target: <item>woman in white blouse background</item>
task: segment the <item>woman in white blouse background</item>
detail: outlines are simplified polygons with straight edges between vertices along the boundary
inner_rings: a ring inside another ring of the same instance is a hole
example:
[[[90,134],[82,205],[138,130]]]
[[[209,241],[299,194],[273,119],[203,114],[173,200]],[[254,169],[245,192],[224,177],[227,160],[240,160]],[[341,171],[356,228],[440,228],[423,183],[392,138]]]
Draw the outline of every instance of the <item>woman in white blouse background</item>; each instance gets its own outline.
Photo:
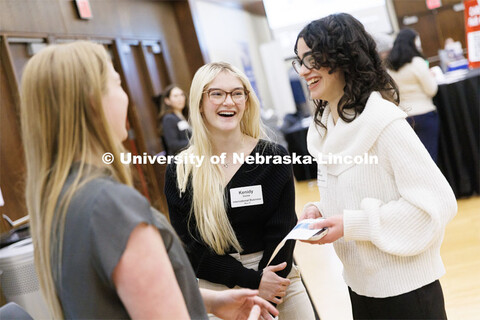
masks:
[[[390,74],[398,86],[400,95],[400,105],[407,113],[409,117],[407,119],[435,162],[437,163],[439,131],[439,120],[435,106],[432,100],[436,93],[438,88],[436,81],[428,66],[421,52],[421,44],[419,36],[413,29],[403,29],[398,34],[391,51],[387,59],[387,63]]]

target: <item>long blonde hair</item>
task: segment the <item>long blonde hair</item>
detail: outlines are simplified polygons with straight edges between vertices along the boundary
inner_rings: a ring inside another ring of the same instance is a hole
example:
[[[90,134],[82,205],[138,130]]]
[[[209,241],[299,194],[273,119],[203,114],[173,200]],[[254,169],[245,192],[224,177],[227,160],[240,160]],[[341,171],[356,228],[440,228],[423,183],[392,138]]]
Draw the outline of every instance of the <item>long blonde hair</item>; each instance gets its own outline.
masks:
[[[23,75],[21,89],[21,123],[27,170],[26,199],[31,225],[31,230],[35,251],[35,263],[42,290],[54,318],[63,319],[62,307],[56,291],[55,280],[59,280],[64,226],[66,210],[73,195],[83,184],[98,174],[108,174],[121,183],[132,185],[129,168],[116,161],[109,166],[103,165],[99,160],[104,152],[111,152],[117,159],[123,148],[115,139],[103,111],[102,96],[107,92],[107,75],[110,59],[104,48],[100,45],[85,41],[80,41],[67,44],[49,46],[38,53],[27,63]],[[79,163],[79,173],[74,182],[60,199],[60,195],[70,170],[74,162]],[[52,261],[52,257],[58,257],[58,264]],[[101,170],[92,170],[88,163]]]
[[[260,120],[260,104],[248,79],[241,71],[228,63],[218,62],[205,65],[198,70],[193,78],[189,97],[190,113],[190,122],[193,133],[189,148],[181,153],[181,157],[191,154],[200,156],[204,155],[206,159],[199,168],[190,163],[181,164],[177,165],[177,182],[181,193],[185,192],[190,176],[192,180],[193,204],[190,214],[190,218],[194,215],[199,233],[203,241],[219,255],[227,253],[232,247],[241,253],[242,249],[229,220],[227,215],[223,182],[223,172],[219,166],[211,163],[210,158],[213,154],[210,136],[201,112],[201,108],[206,87],[222,72],[227,72],[238,78],[243,84],[244,88],[250,91],[243,117],[240,124],[241,132],[256,139],[264,135]]]

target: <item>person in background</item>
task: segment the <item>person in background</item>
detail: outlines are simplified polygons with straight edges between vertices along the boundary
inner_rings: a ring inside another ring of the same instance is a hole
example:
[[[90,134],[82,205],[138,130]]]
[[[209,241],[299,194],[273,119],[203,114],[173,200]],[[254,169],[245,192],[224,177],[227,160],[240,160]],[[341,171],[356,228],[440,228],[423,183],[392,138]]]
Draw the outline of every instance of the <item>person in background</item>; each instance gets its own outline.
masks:
[[[375,42],[358,20],[346,13],[339,13],[311,22],[299,34],[296,42],[294,67],[306,82],[316,107],[314,118],[307,135],[307,143],[310,154],[317,158],[320,201],[306,204],[300,220],[322,218],[310,227],[316,228],[328,227],[328,234],[312,244],[332,243],[344,267],[343,276],[348,287],[354,319],[446,319],[443,295],[439,279],[446,272],[439,253],[446,225],[457,213],[456,199],[448,183],[406,120],[406,115],[398,106],[398,89],[384,67],[375,47]],[[370,161],[351,161],[359,157]],[[332,161],[330,157],[337,157],[343,161]]]
[[[200,287],[221,290],[236,287],[259,289],[259,296],[278,305],[279,319],[294,320],[314,319],[313,309],[297,269],[293,264],[293,252],[295,243],[290,241],[280,250],[271,263],[267,266],[275,248],[296,224],[294,181],[292,164],[250,163],[234,160],[236,156],[283,156],[288,154],[284,147],[263,139],[259,102],[247,78],[241,71],[229,64],[219,62],[205,65],[196,72],[190,89],[190,119],[193,129],[192,143],[180,156],[205,156],[205,162],[198,167],[190,163],[169,164],[166,171],[165,190],[171,222],[183,242],[199,281]],[[210,158],[223,155],[224,163],[213,163]]]
[[[468,60],[464,57],[463,52],[462,45],[460,41],[455,41],[451,38],[447,38],[445,41],[445,45],[443,49],[438,50],[438,55],[440,59],[440,64],[441,70],[446,73],[452,71],[464,69],[468,70]]]
[[[278,313],[270,304],[257,296],[255,290],[231,291],[222,293],[206,290],[200,292],[193,272],[179,240],[164,216],[151,208],[146,198],[133,189],[129,168],[117,160],[108,165],[101,160],[104,153],[109,152],[117,158],[123,150],[122,141],[127,138],[126,121],[128,98],[121,86],[120,79],[102,45],[84,41],[46,47],[31,58],[24,70],[21,89],[21,124],[27,168],[26,199],[35,251],[35,263],[42,290],[54,319],[72,318],[97,319],[135,318],[142,319],[207,319],[207,310],[227,319],[246,319],[253,305],[260,305],[263,318]],[[252,312],[257,318],[260,311],[256,307]]]
[[[465,59],[463,55],[463,51],[461,43],[459,41],[455,41],[451,38],[450,37],[445,40],[444,50],[447,52],[448,59],[451,61],[455,61]]]
[[[399,32],[396,38],[392,49],[387,58],[387,65],[391,76],[398,86],[400,95],[400,106],[407,111],[408,117],[407,119],[435,162],[437,162],[439,137],[439,118],[434,104],[432,100],[437,91],[438,87],[434,76],[430,71],[428,65],[421,52],[421,48],[420,39],[417,33],[411,29],[404,29]]]
[[[172,84],[167,87],[161,95],[153,100],[160,101],[160,110],[158,118],[158,131],[162,139],[168,155],[172,155],[176,154],[187,146],[191,135],[191,129],[188,123],[188,108],[186,105],[186,98],[183,90],[177,86]]]

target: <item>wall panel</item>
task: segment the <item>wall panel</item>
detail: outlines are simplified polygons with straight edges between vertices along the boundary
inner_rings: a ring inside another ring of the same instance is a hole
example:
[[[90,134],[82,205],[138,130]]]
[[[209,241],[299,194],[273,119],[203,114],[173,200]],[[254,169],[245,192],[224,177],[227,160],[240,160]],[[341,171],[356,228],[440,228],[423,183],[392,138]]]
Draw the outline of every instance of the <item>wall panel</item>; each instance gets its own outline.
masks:
[[[93,16],[92,20],[79,20],[73,1],[59,0],[1,0],[0,5],[0,32],[19,33],[29,33],[42,32],[50,34],[66,34],[70,36],[101,37],[132,39],[158,39],[163,40],[165,52],[165,59],[172,77],[172,81],[179,84],[183,88],[188,88],[194,73],[204,62],[198,44],[194,45],[196,38],[182,38],[181,33],[195,34],[193,23],[185,24],[190,19],[188,1],[175,1],[119,0],[90,0]],[[178,6],[183,3],[183,12],[179,12],[174,6]],[[185,20],[181,23],[176,21],[180,18]],[[193,62],[188,61],[195,57]],[[187,30],[192,27],[192,31]]]
[[[156,118],[157,112],[151,98],[162,91],[171,81],[188,91],[194,72],[204,63],[196,37],[184,36],[195,34],[188,1],[113,0],[90,0],[93,16],[92,20],[80,20],[73,0],[0,0],[0,34],[8,39],[25,37],[57,43],[79,39],[89,39],[93,41],[106,41],[106,47],[111,49],[114,65],[121,74],[131,101],[128,117],[129,139],[125,144],[130,150],[140,154],[144,152],[155,154],[163,150],[159,137],[156,134]],[[12,171],[15,164],[14,157],[23,157],[19,123],[14,118],[18,103],[15,98],[18,94],[18,86],[23,68],[29,57],[28,45],[17,40],[7,45],[13,58],[7,61],[2,54],[1,85],[2,94],[1,111],[2,117],[0,143],[2,149],[1,168],[2,190],[10,200],[10,194],[18,193],[14,198],[18,200],[15,210],[7,209],[19,213],[18,219],[26,213],[23,197],[23,178],[12,179],[4,173]],[[140,182],[134,185],[149,198],[154,206],[166,213],[166,205],[163,193],[164,166],[136,166],[136,175]],[[121,43],[131,43],[136,41],[139,45],[131,47],[130,57],[114,46],[109,46],[115,42]],[[150,46],[141,47],[141,43],[157,42],[162,52],[153,52]],[[11,69],[12,76],[6,77],[5,67]],[[18,154],[5,151],[15,148]],[[1,231],[5,231],[6,226],[0,223]],[[8,199],[9,204],[15,203]]]
[[[465,49],[465,34],[464,11],[456,11],[453,9],[454,5],[462,4],[460,0],[442,0],[442,6],[433,10],[429,10],[426,6],[426,2],[422,0],[393,0],[395,11],[400,28],[411,28],[415,30],[419,33],[422,40],[422,46],[425,54],[434,65],[438,63],[438,50],[444,48],[445,40],[449,37],[461,42]],[[411,17],[416,15],[418,22],[404,26],[403,21],[405,16]]]
[[[15,79],[13,64],[6,39],[2,37],[1,41],[0,58],[0,104],[1,108],[0,125],[0,186],[4,200],[5,205],[0,207],[0,229],[0,233],[8,230],[11,228],[1,215],[6,214],[10,219],[15,220],[19,219],[27,214],[24,195],[25,168],[24,155],[21,139],[21,131],[20,126],[17,90],[18,87]]]

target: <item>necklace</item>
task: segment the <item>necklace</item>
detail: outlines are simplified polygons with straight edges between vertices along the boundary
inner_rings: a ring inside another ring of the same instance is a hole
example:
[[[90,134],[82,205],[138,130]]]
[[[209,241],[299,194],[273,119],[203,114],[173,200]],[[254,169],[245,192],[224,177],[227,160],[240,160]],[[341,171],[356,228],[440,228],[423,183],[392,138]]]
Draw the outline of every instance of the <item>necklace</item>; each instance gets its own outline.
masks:
[[[225,168],[229,168],[229,166],[234,164],[235,163],[226,161],[226,157],[224,162],[220,164]],[[242,133],[241,146],[245,145],[245,135],[243,134]],[[232,159],[233,161],[233,158]]]
[[[228,168],[229,167],[229,163],[225,161],[224,162],[223,164],[222,164],[224,168]]]

